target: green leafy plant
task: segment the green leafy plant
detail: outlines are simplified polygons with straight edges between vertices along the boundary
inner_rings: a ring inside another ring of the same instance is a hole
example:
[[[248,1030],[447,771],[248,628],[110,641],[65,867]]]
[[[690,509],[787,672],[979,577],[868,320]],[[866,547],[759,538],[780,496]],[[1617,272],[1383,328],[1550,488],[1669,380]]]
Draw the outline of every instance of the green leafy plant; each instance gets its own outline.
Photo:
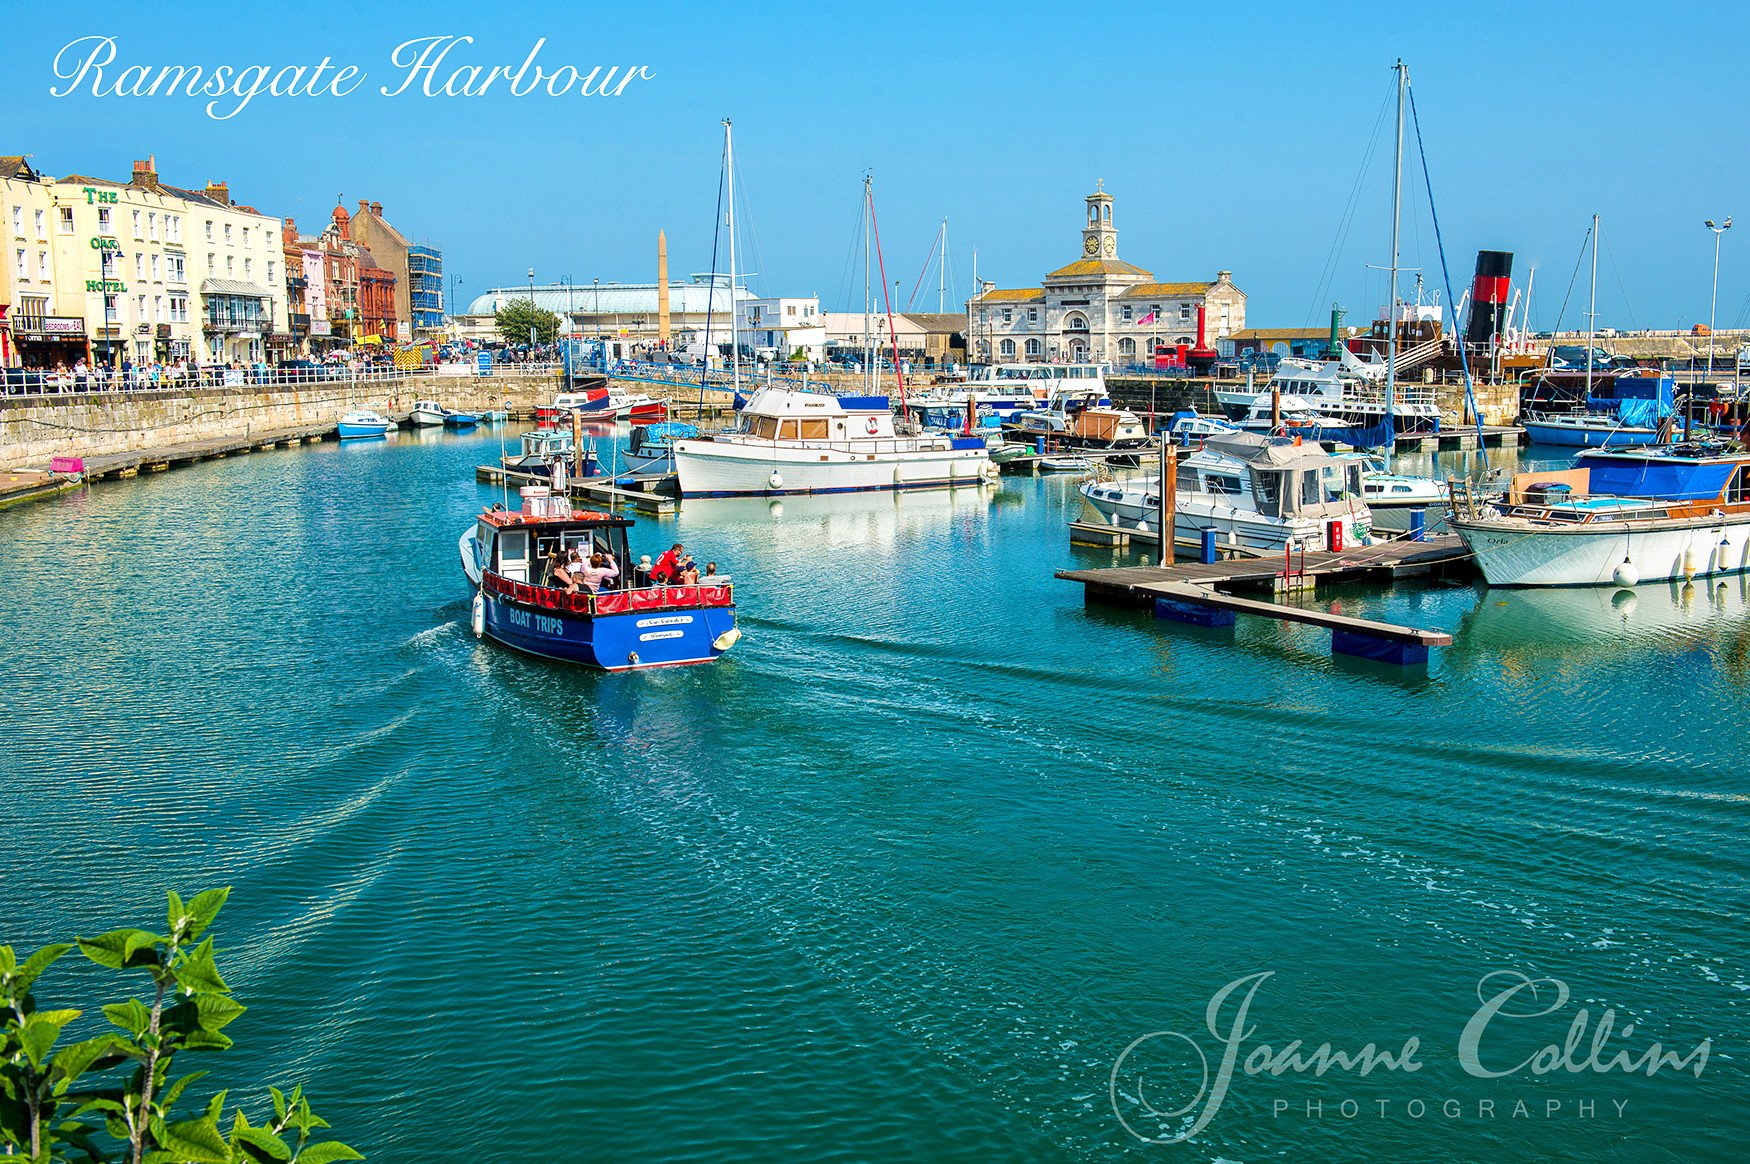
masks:
[[[214,889],[187,900],[170,891],[165,934],[129,928],[77,940],[77,948],[96,965],[141,979],[144,995],[101,1007],[109,1028],[79,1041],[62,1044],[62,1034],[85,1013],[80,1009],[38,1009],[34,988],[45,972],[75,947],[64,942],[45,946],[20,962],[11,946],[0,946],[0,1152],[39,1164],[61,1161],[149,1164],[325,1164],[364,1158],[344,1143],[316,1138],[329,1124],[313,1112],[300,1087],[288,1095],[269,1087],[272,1116],[253,1124],[241,1108],[234,1109],[228,1130],[222,1125],[228,1093],[220,1091],[198,1107],[184,1107],[190,1088],[208,1072],[175,1073],[180,1055],[220,1052],[234,1045],[223,1029],[244,1012],[217,969],[212,936],[204,936],[227,899],[229,889]]]
[[[511,299],[495,312],[496,325],[500,336],[510,344],[529,344],[532,328],[538,344],[552,343],[559,331],[560,317],[553,312],[539,308],[532,299]]]

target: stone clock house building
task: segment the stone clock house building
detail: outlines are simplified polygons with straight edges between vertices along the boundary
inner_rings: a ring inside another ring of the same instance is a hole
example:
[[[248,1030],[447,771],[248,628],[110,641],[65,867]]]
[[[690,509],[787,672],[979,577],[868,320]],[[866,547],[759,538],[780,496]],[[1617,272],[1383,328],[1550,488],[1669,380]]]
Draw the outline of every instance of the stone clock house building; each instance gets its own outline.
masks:
[[[1112,196],[1099,188],[1086,198],[1087,214],[1079,259],[1048,274],[1038,288],[1000,289],[988,284],[966,305],[970,359],[980,362],[1109,362],[1120,364],[1151,362],[1157,346],[1196,342],[1196,307],[1206,308],[1206,341],[1210,346],[1244,328],[1246,296],[1232,283],[1230,271],[1219,271],[1213,281],[1157,282],[1151,272],[1119,259]]]

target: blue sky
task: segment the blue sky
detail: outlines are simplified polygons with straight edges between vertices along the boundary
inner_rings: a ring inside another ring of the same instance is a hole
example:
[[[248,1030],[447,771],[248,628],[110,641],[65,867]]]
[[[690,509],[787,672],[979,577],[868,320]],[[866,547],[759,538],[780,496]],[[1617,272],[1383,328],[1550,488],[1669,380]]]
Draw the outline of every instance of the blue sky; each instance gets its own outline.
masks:
[[[969,290],[974,246],[983,278],[1023,286],[1077,256],[1082,198],[1099,178],[1115,197],[1121,256],[1167,279],[1206,278],[1225,267],[1248,293],[1251,323],[1289,327],[1321,322],[1335,299],[1363,323],[1384,298],[1389,191],[1391,62],[1409,63],[1455,289],[1463,291],[1479,246],[1516,252],[1515,286],[1536,266],[1533,323],[1553,325],[1594,210],[1604,217],[1598,304],[1602,324],[1668,327],[1706,321],[1713,246],[1701,220],[1737,212],[1750,228],[1741,54],[1750,18],[1732,5],[1713,8],[1707,29],[1646,3],[1387,5],[759,4],[312,4],[289,9],[122,3],[93,13],[41,5],[10,12],[8,64],[0,74],[1,152],[27,151],[44,171],[126,178],[133,158],[155,152],[163,180],[188,187],[225,179],[238,199],[314,228],[339,195],[377,200],[408,235],[443,247],[462,295],[527,279],[653,279],[656,230],[667,230],[673,273],[708,270],[724,116],[735,120],[743,240],[765,293],[818,294],[830,310],[853,306],[861,271],[851,272],[862,172],[873,169],[889,281],[913,288],[942,218],[949,218],[955,302]],[[214,121],[189,97],[49,96],[56,51],[87,34],[118,38],[110,79],[128,65],[359,65],[369,79],[348,97],[258,97],[235,118]],[[471,34],[444,67],[519,63],[541,36],[543,66],[646,65],[652,75],[617,98],[380,96],[402,80],[389,55],[400,41]],[[1441,277],[1412,135],[1408,144],[1404,261],[1437,287]],[[1724,239],[1719,326],[1750,323],[1750,229]],[[1563,322],[1577,323],[1587,289],[1582,268]],[[933,271],[917,308],[935,309]]]

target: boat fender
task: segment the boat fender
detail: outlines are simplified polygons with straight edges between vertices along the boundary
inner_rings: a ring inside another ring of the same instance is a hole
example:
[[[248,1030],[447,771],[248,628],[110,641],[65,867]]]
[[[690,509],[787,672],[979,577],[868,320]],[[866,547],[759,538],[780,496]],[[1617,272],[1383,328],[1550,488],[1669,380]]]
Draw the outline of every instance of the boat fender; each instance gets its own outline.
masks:
[[[485,628],[485,601],[483,595],[477,593],[473,598],[471,616],[471,624],[473,632],[476,636],[483,636]]]
[[[628,653],[627,661],[629,666],[636,666],[639,662],[639,655],[634,651]]]
[[[1613,571],[1612,580],[1618,587],[1633,587],[1639,580],[1638,570],[1630,560],[1626,558],[1617,568]]]
[[[1686,579],[1692,578],[1697,573],[1699,568],[1696,554],[1693,545],[1685,549],[1682,560],[1682,570]]]
[[[783,485],[783,479],[779,472],[774,469],[768,478],[771,489],[776,490],[781,489]]]
[[[716,637],[713,643],[714,649],[720,652],[725,652],[738,642],[741,636],[741,630],[733,627]]]

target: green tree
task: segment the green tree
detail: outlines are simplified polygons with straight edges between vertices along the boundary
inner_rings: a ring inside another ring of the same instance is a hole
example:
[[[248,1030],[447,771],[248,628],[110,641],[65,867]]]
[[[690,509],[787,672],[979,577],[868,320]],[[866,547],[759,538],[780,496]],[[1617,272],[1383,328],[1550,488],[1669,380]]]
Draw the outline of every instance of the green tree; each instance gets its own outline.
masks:
[[[552,343],[558,333],[561,318],[555,313],[539,308],[532,299],[516,299],[505,303],[495,314],[499,335],[508,342],[515,344],[527,344],[532,328],[540,344]]]
[[[41,1164],[62,1161],[179,1164],[325,1164],[364,1158],[347,1145],[315,1136],[329,1125],[312,1111],[300,1088],[288,1096],[270,1086],[271,1113],[253,1124],[241,1108],[234,1108],[228,1131],[221,1127],[228,1093],[220,1091],[198,1107],[185,1106],[186,1092],[208,1072],[174,1073],[179,1054],[220,1052],[233,1045],[222,1029],[244,1012],[217,969],[212,936],[202,938],[227,898],[229,889],[214,889],[185,901],[170,891],[165,934],[124,928],[76,941],[83,955],[96,965],[141,979],[148,1002],[136,997],[101,1008],[110,1028],[77,1042],[61,1044],[62,1033],[85,1013],[79,1009],[38,1009],[34,989],[42,974],[74,946],[62,943],[46,946],[19,962],[11,946],[0,947],[0,1154]]]

